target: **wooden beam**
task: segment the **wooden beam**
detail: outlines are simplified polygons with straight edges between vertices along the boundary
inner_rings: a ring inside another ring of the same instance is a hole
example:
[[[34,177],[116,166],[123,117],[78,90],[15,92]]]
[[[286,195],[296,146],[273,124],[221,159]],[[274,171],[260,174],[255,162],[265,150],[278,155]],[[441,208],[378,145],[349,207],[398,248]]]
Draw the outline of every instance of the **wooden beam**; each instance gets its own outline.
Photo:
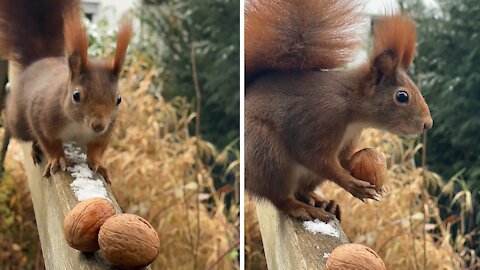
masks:
[[[289,217],[285,215],[267,201],[258,201],[256,205],[258,219],[260,227],[267,264],[269,269],[282,270],[298,269],[299,270],[320,270],[324,269],[328,256],[334,248],[342,244],[349,242],[340,225],[337,219],[333,221],[333,226],[339,233],[339,237],[317,233],[315,234],[306,230],[303,222]]]
[[[45,164],[36,167],[30,157],[31,143],[22,143],[22,148],[24,156],[24,165],[27,173],[29,186],[34,208],[37,226],[40,238],[43,255],[46,269],[76,269],[81,270],[108,269],[108,263],[97,253],[87,255],[70,247],[64,238],[63,227],[63,221],[65,217],[74,206],[78,203],[77,199],[70,186],[73,179],[66,173],[58,173],[46,180],[42,176]],[[109,197],[114,204],[117,214],[122,212],[111,192],[109,190]]]

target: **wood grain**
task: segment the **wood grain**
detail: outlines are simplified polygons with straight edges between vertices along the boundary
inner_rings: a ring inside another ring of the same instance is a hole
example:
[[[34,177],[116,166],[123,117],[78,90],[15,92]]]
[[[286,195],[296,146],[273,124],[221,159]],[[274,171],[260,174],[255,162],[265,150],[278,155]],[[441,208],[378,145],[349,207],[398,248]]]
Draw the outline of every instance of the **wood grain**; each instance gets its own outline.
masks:
[[[308,231],[304,227],[303,222],[289,217],[285,215],[268,202],[264,201],[260,201],[256,203],[257,215],[260,227],[268,268],[272,270],[288,270],[292,269],[305,270],[320,270],[325,269],[326,260],[323,253],[331,253],[334,248],[349,241],[340,226],[337,220],[333,221],[340,232],[340,238],[318,233],[314,234]]]

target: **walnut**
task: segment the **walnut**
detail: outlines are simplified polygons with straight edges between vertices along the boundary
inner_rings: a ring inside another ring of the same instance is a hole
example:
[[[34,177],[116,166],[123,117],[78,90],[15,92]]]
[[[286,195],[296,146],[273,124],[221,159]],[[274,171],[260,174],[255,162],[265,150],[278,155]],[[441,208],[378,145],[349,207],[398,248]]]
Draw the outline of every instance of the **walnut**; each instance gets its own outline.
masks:
[[[114,265],[120,268],[127,269],[144,267],[150,264],[158,255],[160,243],[157,233],[153,227],[144,218],[131,214],[119,214],[108,219],[100,229],[99,238],[99,243],[102,254]]]
[[[99,250],[98,239],[98,235],[100,228],[107,219],[115,214],[115,210],[111,202],[103,198],[95,198],[80,202],[68,213],[64,220],[64,235],[69,245],[74,248],[84,252],[94,252]]]
[[[350,163],[350,167],[352,175],[357,178],[371,183],[375,185],[375,190],[378,191],[382,188],[386,177],[386,171],[387,169],[385,156],[381,153],[372,148],[365,148],[355,153],[352,157]]]
[[[336,247],[328,258],[326,265],[326,270],[386,270],[386,266],[382,260],[375,251],[368,247],[360,244],[346,244]]]

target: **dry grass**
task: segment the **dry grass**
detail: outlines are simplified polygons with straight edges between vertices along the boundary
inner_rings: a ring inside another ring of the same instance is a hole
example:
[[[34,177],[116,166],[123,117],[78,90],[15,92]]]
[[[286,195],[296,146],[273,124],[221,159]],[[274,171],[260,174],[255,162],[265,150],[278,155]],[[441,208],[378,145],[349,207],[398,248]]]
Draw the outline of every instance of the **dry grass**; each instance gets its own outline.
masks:
[[[225,197],[235,188],[225,189],[227,193],[215,189],[211,166],[206,165],[214,160],[218,164],[223,164],[235,175],[238,183],[238,161],[226,165],[229,148],[219,153],[212,144],[189,135],[188,125],[194,118],[190,105],[180,98],[168,103],[159,96],[155,97],[149,94],[150,83],[155,71],[151,71],[146,74],[136,75],[143,68],[133,65],[126,76],[123,94],[125,102],[120,113],[116,136],[104,158],[113,177],[113,191],[126,212],[136,213],[151,221],[159,233],[161,245],[160,254],[154,263],[155,269],[211,269],[214,264],[217,269],[238,269],[236,251],[238,244],[238,204],[234,203],[232,207],[226,210]]]
[[[123,100],[119,113],[115,136],[103,158],[112,176],[112,189],[120,205],[125,212],[137,214],[146,218],[157,230],[161,241],[160,254],[152,265],[154,269],[238,269],[238,244],[239,230],[238,187],[239,176],[238,160],[228,163],[228,157],[236,154],[235,149],[230,147],[218,152],[212,144],[190,135],[188,125],[195,117],[189,104],[181,98],[166,103],[160,96],[154,96],[148,91],[154,87],[151,82],[155,72],[147,70],[145,63],[138,59],[127,71],[121,85]],[[7,175],[14,175],[18,185],[9,185],[5,200],[12,200],[8,208],[15,212],[15,220],[7,224],[0,214],[0,233],[0,268],[4,269],[41,269],[42,265],[35,267],[36,258],[42,258],[39,254],[25,252],[31,246],[38,250],[38,238],[34,225],[34,218],[23,169],[12,157],[16,154],[14,143],[7,158]],[[230,177],[235,179],[235,183],[226,184],[225,179],[216,179],[224,184],[220,189],[215,188],[212,170],[214,166],[223,166]],[[29,234],[27,238],[19,238],[7,231],[18,226],[22,234]],[[13,246],[18,250],[17,245],[21,251],[5,257],[4,250],[11,251]],[[226,207],[227,196],[233,197],[232,206]],[[0,187],[5,187],[9,182],[4,180]],[[18,210],[27,207],[28,211]]]
[[[248,194],[245,194],[245,213],[245,223],[244,227],[245,237],[245,270],[262,269],[267,269],[267,264],[266,264],[261,235],[260,228],[257,220],[255,204],[253,200],[248,198]]]
[[[12,150],[8,154],[6,162],[6,171],[3,177],[0,181],[0,269],[10,270],[11,269],[44,269],[38,234],[35,223],[33,207],[28,187],[26,176],[22,167],[18,160],[18,147],[13,143]],[[3,128],[0,135],[3,137]]]
[[[363,203],[332,183],[328,183],[321,187],[327,198],[336,200],[341,205],[343,218],[342,226],[351,242],[361,243],[369,246],[376,250],[386,263],[388,269],[462,269],[466,266],[459,253],[464,252],[462,236],[452,240],[449,231],[450,224],[441,220],[435,199],[424,192],[424,182],[428,185],[436,185],[445,188],[439,176],[431,172],[416,167],[413,158],[413,154],[422,148],[413,141],[406,143],[396,136],[378,131],[368,130],[363,133],[363,147],[372,146],[387,154],[389,165],[387,187],[389,191],[381,202],[371,202]],[[260,234],[255,214],[254,202],[250,200],[246,202],[246,261],[253,261],[246,269],[262,269],[261,265],[264,260]]]

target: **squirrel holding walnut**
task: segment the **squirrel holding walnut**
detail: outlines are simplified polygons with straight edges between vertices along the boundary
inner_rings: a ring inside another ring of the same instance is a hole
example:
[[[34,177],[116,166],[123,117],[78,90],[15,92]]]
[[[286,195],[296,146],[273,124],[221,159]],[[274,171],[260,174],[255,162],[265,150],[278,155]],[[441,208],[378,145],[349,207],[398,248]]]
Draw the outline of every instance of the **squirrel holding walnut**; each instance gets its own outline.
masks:
[[[6,126],[12,137],[25,141],[33,141],[32,156],[35,164],[40,164],[44,152],[48,160],[44,174],[45,178],[59,171],[65,171],[70,161],[66,159],[63,146],[63,142],[75,142],[86,148],[87,162],[91,169],[100,173],[106,181],[110,182],[108,172],[100,160],[110,139],[115,121],[117,108],[121,101],[117,85],[127,48],[131,38],[132,30],[130,21],[123,21],[119,29],[115,55],[112,59],[94,60],[88,58],[88,41],[85,29],[81,20],[80,0],[18,0],[12,1],[0,0],[0,51],[9,59],[19,64],[21,71],[19,78],[11,84],[11,90],[6,102]]]
[[[360,200],[380,198],[374,185],[351,176],[349,161],[357,149],[357,142],[362,129],[371,127],[402,135],[414,135],[431,128],[433,124],[429,109],[419,90],[406,73],[415,56],[416,32],[414,22],[404,15],[384,16],[377,19],[373,26],[373,47],[366,63],[351,69],[342,68],[349,62],[361,43],[361,37],[357,26],[363,17],[355,1],[345,0],[334,1],[320,0],[284,0],[274,1],[248,0],[245,9],[245,70],[246,78],[245,101],[245,186],[248,192],[258,199],[265,199],[290,216],[305,220],[319,219],[327,222],[335,216],[340,220],[340,211],[335,202],[326,200],[315,193],[315,189],[326,179],[331,180]]]

